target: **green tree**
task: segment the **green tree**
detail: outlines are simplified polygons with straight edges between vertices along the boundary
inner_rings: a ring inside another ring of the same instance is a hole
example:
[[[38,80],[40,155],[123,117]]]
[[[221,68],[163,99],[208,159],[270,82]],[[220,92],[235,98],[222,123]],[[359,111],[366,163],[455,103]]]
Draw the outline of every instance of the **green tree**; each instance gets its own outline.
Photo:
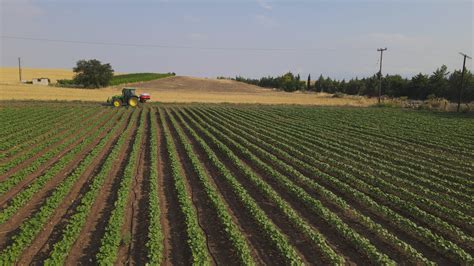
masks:
[[[448,78],[449,73],[447,69],[446,65],[442,65],[442,66],[432,73],[432,74],[429,78],[429,93],[427,94],[433,94],[438,97],[442,97],[447,98],[448,96],[449,87]]]
[[[456,70],[449,76],[448,81],[449,85],[449,89],[447,98],[452,101],[458,101],[459,90],[461,85],[462,70]],[[464,76],[464,87],[462,95],[462,102],[469,102],[474,101],[474,75],[467,69]]]
[[[397,97],[404,96],[406,92],[406,89],[408,81],[400,76],[401,75],[388,75],[383,79],[382,84],[383,95],[384,94],[393,97]]]
[[[76,84],[82,85],[87,88],[95,88],[104,87],[108,86],[113,76],[114,72],[110,64],[102,64],[99,60],[94,59],[90,60],[79,60],[73,70],[75,74],[73,81]]]
[[[326,85],[325,83],[326,83],[324,78],[322,74],[321,74],[318,79],[316,83],[316,91],[320,92],[324,92],[324,89]]]
[[[429,93],[429,87],[428,89],[429,80],[428,76],[421,73],[420,73],[413,77],[412,78],[410,83],[408,86],[408,95],[406,95],[410,98],[419,99],[425,99],[426,97]]]

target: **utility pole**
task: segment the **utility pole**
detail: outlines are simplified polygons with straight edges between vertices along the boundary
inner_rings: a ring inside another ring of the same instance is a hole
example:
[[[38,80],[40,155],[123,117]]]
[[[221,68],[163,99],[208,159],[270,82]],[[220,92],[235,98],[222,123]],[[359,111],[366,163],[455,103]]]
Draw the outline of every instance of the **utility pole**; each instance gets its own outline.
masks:
[[[381,96],[382,78],[382,68],[383,52],[387,50],[387,48],[380,48],[376,50],[380,52],[380,60],[379,77],[379,81],[378,98],[378,102],[380,105],[381,101]]]
[[[457,112],[461,111],[460,110],[460,104],[461,104],[464,81],[465,69],[466,58],[472,59],[472,58],[465,54],[460,52],[460,53],[463,57],[463,66],[461,78],[461,83],[459,91],[458,99]]]
[[[21,63],[21,59],[22,58],[18,57],[18,61],[19,73],[19,79],[21,83],[22,80],[22,76]]]

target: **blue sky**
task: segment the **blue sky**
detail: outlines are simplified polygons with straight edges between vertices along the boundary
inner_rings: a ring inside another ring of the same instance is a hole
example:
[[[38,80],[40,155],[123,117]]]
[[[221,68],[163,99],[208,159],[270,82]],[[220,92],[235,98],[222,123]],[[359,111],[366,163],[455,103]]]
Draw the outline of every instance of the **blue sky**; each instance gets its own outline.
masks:
[[[17,57],[21,56],[25,67],[72,68],[77,60],[94,58],[111,63],[115,70],[121,72],[175,72],[179,74],[208,77],[241,75],[251,77],[281,74],[287,71],[299,73],[305,77],[309,72],[314,77],[322,74],[338,78],[363,77],[378,72],[378,47],[389,47],[384,56],[384,73],[399,74],[410,76],[419,72],[430,73],[444,63],[451,70],[461,68],[462,59],[458,52],[462,51],[472,55],[474,39],[473,26],[474,7],[472,1],[453,0],[449,1],[427,0],[398,1],[394,0],[366,1],[337,0],[333,1],[309,1],[223,0],[219,1],[179,0],[154,1],[108,0],[61,1],[47,0],[1,0],[1,66],[16,66]],[[41,39],[106,43],[105,45],[25,40],[5,37],[23,37]],[[112,44],[137,44],[142,46],[113,45]],[[472,61],[467,65],[472,70]]]

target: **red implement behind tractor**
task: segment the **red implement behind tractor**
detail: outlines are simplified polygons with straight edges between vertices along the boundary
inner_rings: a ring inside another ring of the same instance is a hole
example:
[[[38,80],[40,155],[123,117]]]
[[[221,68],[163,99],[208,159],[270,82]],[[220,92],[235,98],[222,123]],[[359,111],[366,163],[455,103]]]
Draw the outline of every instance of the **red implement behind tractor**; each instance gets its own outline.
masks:
[[[150,94],[148,93],[143,93],[139,95],[140,102],[143,103],[144,103],[148,100],[150,100]]]

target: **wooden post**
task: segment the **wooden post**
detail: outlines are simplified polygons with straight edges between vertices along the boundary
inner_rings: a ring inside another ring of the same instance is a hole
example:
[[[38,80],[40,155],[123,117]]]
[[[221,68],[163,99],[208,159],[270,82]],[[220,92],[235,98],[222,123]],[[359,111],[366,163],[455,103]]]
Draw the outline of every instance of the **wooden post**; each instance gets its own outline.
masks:
[[[18,57],[18,61],[19,73],[19,79],[21,83],[22,80],[22,74],[21,63],[21,59],[22,58]]]
[[[381,101],[381,96],[382,78],[382,68],[383,52],[387,50],[387,48],[380,48],[376,50],[380,52],[380,61],[379,76],[379,80],[378,97],[378,102],[380,105]]]
[[[461,77],[461,84],[459,89],[458,98],[457,112],[461,111],[460,110],[460,107],[462,99],[462,95],[464,83],[465,68],[466,58],[472,59],[472,58],[463,53],[459,53],[463,56],[463,67]]]

